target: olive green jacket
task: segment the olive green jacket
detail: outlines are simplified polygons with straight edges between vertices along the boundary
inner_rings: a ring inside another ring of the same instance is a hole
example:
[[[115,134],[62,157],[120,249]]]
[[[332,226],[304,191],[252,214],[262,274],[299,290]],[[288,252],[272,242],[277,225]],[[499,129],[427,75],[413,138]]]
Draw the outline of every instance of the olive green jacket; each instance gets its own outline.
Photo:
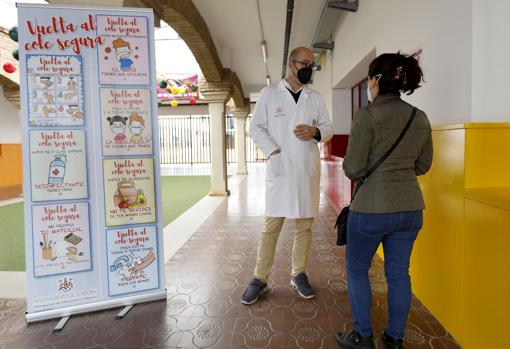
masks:
[[[414,120],[405,136],[389,157],[385,160],[360,188],[350,207],[352,211],[364,213],[387,213],[405,211],[421,210],[425,208],[423,197],[416,177],[425,174],[431,167],[433,151],[430,123],[424,111],[418,110]],[[405,102],[397,95],[382,95],[376,97],[373,103],[360,109],[356,114],[354,118],[343,168],[347,177],[353,180],[359,180],[377,162],[394,143],[405,126],[411,115],[413,106]]]

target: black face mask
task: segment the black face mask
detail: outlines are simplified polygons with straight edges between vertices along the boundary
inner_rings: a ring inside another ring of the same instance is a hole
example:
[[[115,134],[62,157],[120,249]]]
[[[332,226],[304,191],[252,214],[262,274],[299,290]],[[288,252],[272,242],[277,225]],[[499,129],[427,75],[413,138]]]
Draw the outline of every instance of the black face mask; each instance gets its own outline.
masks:
[[[308,84],[311,79],[313,71],[311,66],[307,67],[304,67],[298,70],[297,73],[297,77],[301,84]]]

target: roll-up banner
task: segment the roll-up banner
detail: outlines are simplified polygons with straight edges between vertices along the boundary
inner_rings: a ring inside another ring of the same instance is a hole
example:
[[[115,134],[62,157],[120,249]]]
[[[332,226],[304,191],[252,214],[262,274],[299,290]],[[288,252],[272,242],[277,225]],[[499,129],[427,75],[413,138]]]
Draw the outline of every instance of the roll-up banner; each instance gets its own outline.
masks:
[[[151,9],[109,8],[18,4],[18,27],[25,206],[26,269],[27,279],[27,321],[30,322],[166,298],[164,268],[157,112],[153,14]]]

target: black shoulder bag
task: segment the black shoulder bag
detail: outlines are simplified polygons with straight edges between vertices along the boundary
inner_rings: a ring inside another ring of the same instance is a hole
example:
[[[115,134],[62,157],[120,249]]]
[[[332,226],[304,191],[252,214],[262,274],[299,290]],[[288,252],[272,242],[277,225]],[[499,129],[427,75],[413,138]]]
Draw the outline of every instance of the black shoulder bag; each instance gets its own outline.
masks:
[[[356,194],[360,188],[362,184],[366,182],[369,177],[389,156],[397,146],[400,142],[410,127],[415,117],[417,110],[416,108],[413,108],[412,113],[406,125],[402,131],[398,138],[393,145],[383,156],[364,176],[360,178],[355,187],[351,200],[351,203],[354,199]],[[336,244],[339,246],[345,245],[347,241],[347,222],[349,210],[349,205],[344,207],[338,216],[336,222],[335,227],[337,234],[337,240]]]

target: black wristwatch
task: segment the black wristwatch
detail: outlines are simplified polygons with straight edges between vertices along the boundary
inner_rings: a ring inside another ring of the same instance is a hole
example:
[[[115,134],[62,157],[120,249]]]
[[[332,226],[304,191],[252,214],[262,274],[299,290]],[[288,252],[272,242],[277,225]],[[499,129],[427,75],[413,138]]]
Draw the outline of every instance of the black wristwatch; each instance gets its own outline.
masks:
[[[320,141],[321,139],[321,134],[320,129],[316,127],[316,132],[313,137],[315,140]]]

